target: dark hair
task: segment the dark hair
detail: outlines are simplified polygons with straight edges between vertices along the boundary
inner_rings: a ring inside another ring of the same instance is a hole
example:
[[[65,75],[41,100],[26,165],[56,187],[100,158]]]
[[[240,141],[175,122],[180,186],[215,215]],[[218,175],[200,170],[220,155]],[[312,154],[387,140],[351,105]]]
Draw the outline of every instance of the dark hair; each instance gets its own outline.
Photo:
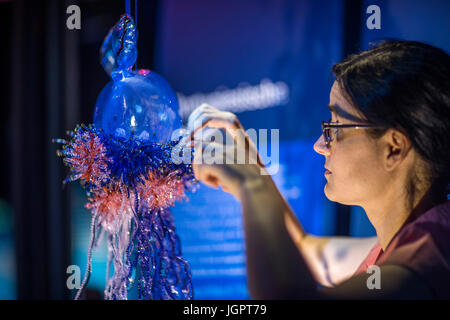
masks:
[[[437,204],[446,200],[449,191],[450,175],[449,171],[450,163],[450,57],[445,51],[424,43],[408,41],[391,41],[382,43],[371,49],[349,57],[344,61],[333,66],[333,72],[342,90],[347,94],[350,101],[369,122],[386,128],[386,129],[367,131],[374,138],[381,137],[388,128],[394,128],[405,134],[411,141],[413,147],[425,162],[427,174],[425,178],[431,187],[430,193],[432,197],[432,201]],[[413,172],[407,187],[409,199],[411,205],[414,199],[420,179],[417,172]]]

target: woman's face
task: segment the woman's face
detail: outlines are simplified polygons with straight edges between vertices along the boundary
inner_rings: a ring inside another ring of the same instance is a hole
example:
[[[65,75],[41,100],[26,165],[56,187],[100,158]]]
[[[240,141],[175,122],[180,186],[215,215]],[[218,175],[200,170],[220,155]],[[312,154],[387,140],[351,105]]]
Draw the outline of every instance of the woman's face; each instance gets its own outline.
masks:
[[[371,139],[367,134],[366,129],[344,128],[339,128],[336,135],[332,135],[333,139],[328,148],[325,144],[323,135],[317,140],[314,146],[315,151],[325,156],[325,168],[329,171],[325,175],[327,182],[324,190],[325,194],[329,200],[348,205],[361,205],[369,199],[376,199],[381,195],[389,177],[388,176],[382,165],[382,153],[376,140]],[[337,82],[335,80],[330,93],[330,100],[331,122],[336,122],[346,124],[367,123],[345,97],[342,92]]]

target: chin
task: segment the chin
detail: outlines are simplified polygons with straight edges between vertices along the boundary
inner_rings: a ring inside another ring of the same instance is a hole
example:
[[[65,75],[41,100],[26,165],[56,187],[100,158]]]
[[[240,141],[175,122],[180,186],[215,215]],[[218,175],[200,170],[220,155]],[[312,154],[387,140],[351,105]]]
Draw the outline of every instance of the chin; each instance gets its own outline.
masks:
[[[327,199],[331,201],[335,201],[333,197],[333,194],[332,189],[331,191],[328,183],[327,183],[324,188],[324,193]]]
[[[332,190],[334,189],[330,187],[328,183],[327,183],[324,188],[324,193],[327,199],[333,202],[336,202],[345,205],[353,205],[350,201],[346,201],[343,196],[341,196]]]

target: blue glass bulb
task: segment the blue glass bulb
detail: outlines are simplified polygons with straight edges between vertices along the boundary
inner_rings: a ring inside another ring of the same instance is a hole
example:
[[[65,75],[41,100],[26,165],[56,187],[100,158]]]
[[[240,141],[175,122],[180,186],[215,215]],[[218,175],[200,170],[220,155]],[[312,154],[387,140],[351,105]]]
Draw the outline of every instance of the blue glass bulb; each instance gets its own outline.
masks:
[[[181,120],[178,114],[178,102],[175,93],[166,81],[161,76],[154,72],[146,70],[132,71],[132,67],[136,60],[137,54],[137,31],[130,15],[123,15],[119,21],[110,31],[104,41],[101,51],[101,62],[106,72],[110,75],[112,79],[101,92],[97,100],[94,113],[94,124],[99,128],[103,129],[105,133],[119,137],[128,138],[134,137],[144,142],[166,143],[170,140],[172,132],[181,126]]]

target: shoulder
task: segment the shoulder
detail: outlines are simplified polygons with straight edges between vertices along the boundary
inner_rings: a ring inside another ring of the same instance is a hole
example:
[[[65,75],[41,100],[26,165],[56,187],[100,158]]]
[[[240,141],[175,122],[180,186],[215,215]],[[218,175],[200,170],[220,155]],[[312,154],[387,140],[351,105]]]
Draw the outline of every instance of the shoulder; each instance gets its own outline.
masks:
[[[434,207],[406,226],[397,234],[389,245],[382,257],[377,262],[378,265],[400,265],[414,273],[423,279],[429,286],[435,290],[438,297],[443,297],[450,298],[450,201]]]
[[[427,248],[427,250],[434,248],[440,250],[448,251],[448,255],[450,259],[450,201],[448,201],[430,209],[415,220],[403,227],[394,238],[387,248],[384,256],[386,257],[395,251],[406,246],[412,249]]]

